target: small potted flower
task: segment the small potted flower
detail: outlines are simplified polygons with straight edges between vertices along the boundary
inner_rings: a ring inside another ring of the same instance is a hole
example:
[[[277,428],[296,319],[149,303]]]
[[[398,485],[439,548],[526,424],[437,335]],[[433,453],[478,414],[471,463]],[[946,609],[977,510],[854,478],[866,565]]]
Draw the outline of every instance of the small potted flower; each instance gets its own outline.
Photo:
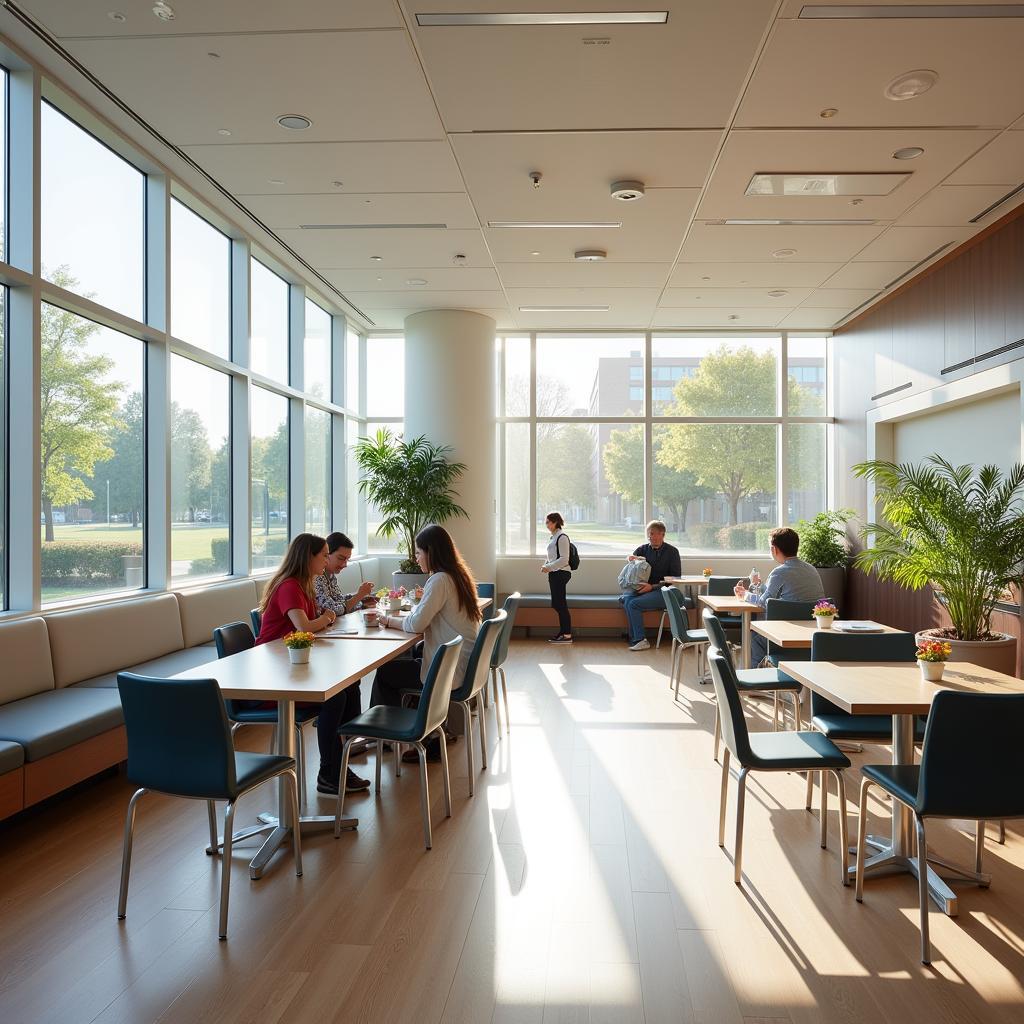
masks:
[[[926,680],[938,683],[942,678],[945,662],[949,659],[952,649],[951,645],[947,642],[936,640],[923,640],[917,644],[916,655],[922,676]]]
[[[705,579],[710,578],[713,574],[713,569],[710,567],[706,567],[702,569],[702,574]]]
[[[392,589],[388,591],[387,598],[390,612],[396,614],[400,612],[401,608],[402,598],[404,595],[404,589]]]
[[[423,586],[415,586],[408,593],[408,598],[410,603],[410,607],[416,607],[422,598],[423,594]]]
[[[288,650],[290,664],[308,664],[311,648],[315,640],[314,633],[303,631],[293,631],[284,636],[283,641]]]
[[[818,629],[831,629],[835,618],[837,614],[837,608],[832,602],[826,599],[817,602],[812,609],[812,615],[816,620]]]

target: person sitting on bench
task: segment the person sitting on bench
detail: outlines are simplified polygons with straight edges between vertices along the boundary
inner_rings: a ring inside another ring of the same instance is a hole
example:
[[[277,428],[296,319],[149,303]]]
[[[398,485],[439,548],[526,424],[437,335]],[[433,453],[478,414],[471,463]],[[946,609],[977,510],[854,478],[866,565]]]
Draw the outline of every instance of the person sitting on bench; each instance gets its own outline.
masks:
[[[641,651],[649,649],[650,645],[645,636],[643,614],[645,610],[664,610],[664,602],[660,591],[666,576],[679,576],[681,572],[680,553],[676,547],[666,542],[666,527],[664,521],[652,520],[647,524],[646,531],[648,542],[636,548],[629,560],[644,559],[652,566],[648,582],[638,585],[636,589],[620,598],[623,603],[629,625],[629,638],[630,650]]]

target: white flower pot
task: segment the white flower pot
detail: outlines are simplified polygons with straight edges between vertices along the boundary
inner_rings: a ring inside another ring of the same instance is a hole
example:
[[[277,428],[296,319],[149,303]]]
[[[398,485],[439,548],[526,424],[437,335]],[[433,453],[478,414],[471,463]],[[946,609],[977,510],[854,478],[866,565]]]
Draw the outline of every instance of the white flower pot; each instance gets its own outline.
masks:
[[[288,648],[289,660],[291,664],[308,664],[310,657],[311,646],[304,648]]]
[[[945,662],[931,662],[918,660],[919,665],[923,679],[928,681],[937,682],[942,680]]]
[[[834,621],[834,616],[815,616],[817,628],[825,630],[831,629]]]

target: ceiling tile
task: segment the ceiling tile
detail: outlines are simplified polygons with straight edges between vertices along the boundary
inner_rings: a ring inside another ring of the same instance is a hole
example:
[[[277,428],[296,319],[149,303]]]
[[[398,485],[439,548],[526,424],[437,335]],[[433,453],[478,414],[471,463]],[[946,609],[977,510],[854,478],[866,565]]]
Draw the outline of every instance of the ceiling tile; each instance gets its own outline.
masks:
[[[405,318],[410,315],[422,311],[425,307],[412,306],[402,309],[389,309],[376,311],[372,317],[376,329],[385,330],[403,330],[405,326]],[[518,326],[515,319],[508,309],[488,309],[481,308],[473,310],[495,319],[497,330],[515,330]]]
[[[815,287],[824,282],[828,276],[841,267],[842,263],[795,263],[790,259],[772,259],[764,263],[678,263],[674,269],[670,282],[671,287],[760,287],[764,288]]]
[[[689,307],[697,309],[728,307],[731,311],[743,308],[787,309],[796,307],[811,294],[812,289],[716,288],[667,288],[659,304],[660,307]],[[769,291],[782,291],[782,295],[772,296]]]
[[[504,285],[511,288],[584,287],[632,288],[641,287],[655,287],[660,289],[665,283],[671,268],[671,263],[638,263],[603,261],[599,262],[575,262],[547,263],[539,260],[530,263],[522,262],[500,263],[497,269]]]
[[[322,272],[324,277],[343,292],[399,291],[409,288],[411,296],[421,292],[422,288],[406,285],[409,279],[426,279],[428,288],[447,291],[500,291],[500,285],[497,273],[492,268],[453,267],[428,267],[375,269],[330,269]]]
[[[970,220],[1005,195],[1008,188],[1001,185],[965,185],[961,186],[941,186],[922,199],[914,208],[898,220],[898,225],[931,226],[954,225],[967,225]],[[1004,213],[1005,209],[998,212]]]
[[[1011,131],[1001,135],[988,144],[980,153],[973,157],[947,179],[946,184],[953,185],[1003,185],[1010,187],[1024,182],[1024,131]]]
[[[771,0],[734,0],[726,5],[714,0],[666,0],[661,6],[671,12],[666,25],[587,26],[415,27],[415,13],[509,10],[508,2],[495,6],[475,0],[402,0],[448,131],[600,129],[641,125],[650,128],[719,127],[725,124],[774,6]],[[712,39],[728,39],[727,46],[708,45]]]
[[[279,232],[280,237],[316,268],[340,269],[345,268],[381,270],[398,267],[452,267],[455,254],[465,255],[467,267],[493,267],[480,230],[370,230],[354,229],[339,231],[315,231],[287,230]],[[370,259],[374,255],[383,257],[379,263]]]
[[[885,229],[882,225],[860,226],[771,226],[719,225],[695,221],[685,243],[680,258],[690,261],[774,260],[773,252],[786,249],[796,250],[787,259],[838,262],[846,262]]]
[[[371,314],[377,310],[415,307],[421,309],[444,308],[497,308],[505,304],[505,296],[499,291],[448,291],[428,290],[424,288],[407,288],[400,291],[389,292],[371,291],[346,293],[350,300]]]
[[[745,92],[736,121],[738,127],[822,127],[821,109],[838,108],[838,113],[828,121],[828,128],[916,126],[1008,126],[1024,111],[1024,77],[1019,72],[1020,54],[1024,44],[1024,19],[975,19],[779,20]],[[885,87],[896,77],[913,69],[932,69],[940,75],[936,86],[917,98],[895,103],[884,96]]]
[[[801,307],[784,317],[778,326],[782,328],[819,330],[820,329],[829,329],[851,311],[844,309],[831,308],[833,309]]]
[[[636,321],[635,326],[647,323],[660,294],[660,288],[543,288],[511,289],[507,290],[510,305],[517,314],[519,306],[561,306],[578,305],[595,306],[608,305],[613,317],[634,309],[641,318]],[[595,314],[599,326],[606,313]]]
[[[876,291],[887,286],[913,268],[915,262],[900,262],[850,263],[840,269],[825,282],[829,288],[849,289],[858,288],[872,289]]]
[[[823,288],[815,290],[802,304],[801,308],[829,309],[844,308],[849,311],[873,298],[879,292],[878,288],[854,289]]]
[[[297,228],[309,224],[407,224],[422,223],[441,224],[451,229],[473,229],[478,227],[477,218],[467,195],[463,192],[435,194],[422,193],[408,194],[250,196],[245,204],[274,230]]]
[[[750,330],[770,329],[776,327],[779,321],[787,312],[783,309],[762,309],[748,308],[738,311],[728,308],[703,310],[680,308],[667,308],[656,311],[652,326],[662,328],[702,328]]]
[[[233,142],[332,141],[391,139],[434,139],[442,137],[441,125],[408,37],[403,31],[365,31],[82,40],[69,43],[69,49],[113,91],[126,98],[133,108],[175,144],[223,143],[218,129],[230,129]],[[304,114],[314,125],[304,132],[291,132],[277,125],[276,117],[288,113]],[[369,88],[367,83],[387,82],[387,89]],[[220,60],[210,59],[208,51],[220,52]]]
[[[884,261],[911,260],[915,263],[930,256],[937,249],[947,244],[955,244],[971,233],[964,228],[952,227],[927,227],[893,226],[863,249],[855,258],[859,261]]]

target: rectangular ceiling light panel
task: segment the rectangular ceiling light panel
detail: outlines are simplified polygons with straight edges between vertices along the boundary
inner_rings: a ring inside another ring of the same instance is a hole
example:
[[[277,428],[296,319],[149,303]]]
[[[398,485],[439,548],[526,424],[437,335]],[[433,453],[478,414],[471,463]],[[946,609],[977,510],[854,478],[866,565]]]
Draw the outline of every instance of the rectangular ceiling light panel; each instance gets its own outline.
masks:
[[[447,223],[385,223],[381,224],[365,223],[357,223],[353,224],[301,224],[299,229],[306,230],[384,230],[447,229]]]
[[[621,227],[621,222],[587,222],[583,221],[577,222],[512,222],[488,221],[488,228],[507,229],[616,229]]]
[[[416,15],[417,24],[422,27],[487,26],[523,26],[658,24],[665,24],[668,19],[668,11],[639,11],[635,12],[557,12],[509,13],[424,13]]]
[[[1024,17],[1024,4],[999,4],[969,5],[965,4],[935,5],[901,5],[806,5],[800,10],[799,18],[805,20],[855,19],[930,19],[1017,18]]]
[[[753,175],[744,194],[748,196],[783,196],[788,197],[887,196],[911,176],[910,172],[820,173],[766,173],[760,172]]]
[[[518,307],[520,312],[529,313],[563,313],[578,312],[582,313],[597,312],[608,312],[611,306],[605,305],[582,305],[580,306],[522,306]]]
[[[878,221],[870,219],[767,219],[745,218],[731,218],[718,222],[707,222],[711,224],[717,223],[729,226],[823,226],[874,225]]]

